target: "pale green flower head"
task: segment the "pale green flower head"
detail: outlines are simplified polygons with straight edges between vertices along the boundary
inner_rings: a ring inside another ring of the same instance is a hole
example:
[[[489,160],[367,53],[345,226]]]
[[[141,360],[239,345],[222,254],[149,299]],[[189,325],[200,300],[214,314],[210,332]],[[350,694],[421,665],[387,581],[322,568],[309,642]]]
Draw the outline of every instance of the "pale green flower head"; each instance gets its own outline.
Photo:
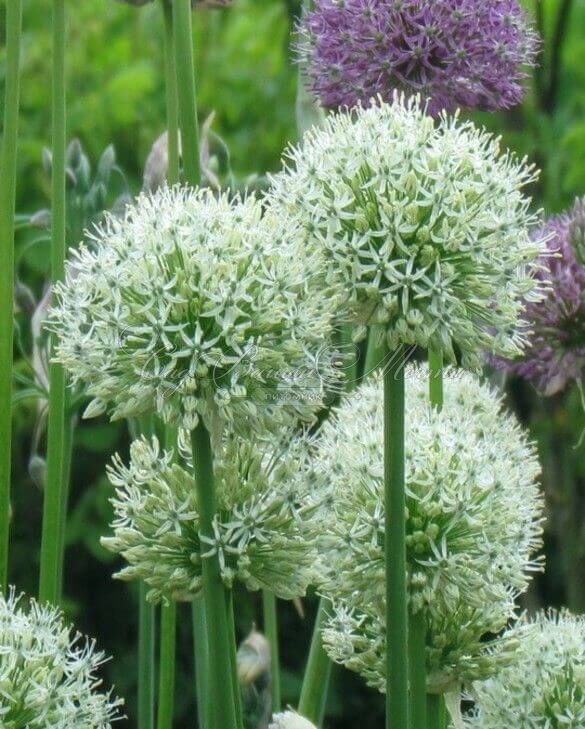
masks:
[[[228,588],[238,579],[250,590],[268,589],[284,600],[302,596],[315,577],[316,541],[305,525],[315,506],[310,503],[307,492],[309,485],[299,477],[299,464],[304,448],[303,435],[291,440],[289,432],[285,438],[243,439],[236,436],[225,436],[216,450],[214,467],[217,493],[217,512],[213,520],[213,537],[200,536],[196,487],[192,471],[186,438],[182,438],[183,464],[173,463],[172,453],[161,451],[157,440],[138,439],[131,445],[130,462],[126,467],[117,455],[107,473],[116,491],[112,501],[114,508],[113,537],[103,538],[102,543],[108,549],[123,556],[128,565],[114,576],[124,580],[143,579],[150,588],[149,599],[191,600],[202,588],[202,560],[217,555],[223,581]]]
[[[5,729],[111,729],[112,722],[120,718],[119,710],[123,702],[100,689],[99,668],[105,660],[105,655],[95,650],[95,642],[85,638],[66,625],[59,610],[48,605],[40,606],[33,598],[27,607],[22,606],[24,601],[11,590],[8,598],[0,594],[0,724]]]
[[[324,124],[306,133],[302,145],[287,150],[284,171],[273,177],[269,200],[276,207],[296,218],[308,236],[321,244],[338,283],[349,297],[359,337],[371,323],[383,325],[389,347],[414,344],[439,350],[452,362],[458,349],[464,365],[478,368],[482,351],[519,353],[522,343],[522,307],[526,298],[538,297],[538,283],[533,279],[534,267],[544,242],[529,236],[529,229],[536,219],[529,211],[530,200],[522,189],[536,178],[534,168],[501,149],[499,140],[457,117],[443,115],[436,123],[416,98],[408,101],[397,95],[391,105],[375,101],[372,106],[330,115]]]
[[[270,215],[262,216],[261,204],[253,198],[230,200],[226,194],[216,197],[210,191],[175,187],[139,197],[122,219],[111,217],[93,235],[93,244],[72,252],[65,282],[56,286],[57,303],[50,326],[58,337],[55,357],[70,373],[73,383],[82,383],[94,398],[86,412],[86,418],[111,409],[113,418],[125,418],[155,412],[168,421],[179,422],[193,430],[200,415],[213,433],[227,420],[246,430],[276,425],[289,418],[310,419],[338,373],[335,356],[327,344],[338,302],[323,285],[321,252],[306,246],[292,224]]]
[[[429,628],[427,650],[428,690],[444,692],[460,682],[490,675],[499,661],[508,661],[510,647],[500,643],[498,651],[488,652],[483,642],[487,634],[500,632],[514,614],[514,597],[528,587],[531,572],[541,567],[534,555],[540,545],[543,502],[537,482],[540,468],[534,448],[513,417],[503,411],[500,396],[467,372],[448,368],[445,372],[445,403],[440,413],[428,402],[428,367],[406,367],[406,463],[408,600],[411,612],[423,611]],[[384,690],[385,598],[383,443],[384,420],[382,379],[376,376],[348,396],[322,428],[309,475],[323,495],[324,508],[317,511],[313,523],[323,556],[320,590],[334,605],[323,640],[331,658],[362,674],[370,684]]]
[[[506,726],[530,729],[580,729],[585,726],[585,619],[581,616],[572,616],[567,611],[539,613],[533,619],[523,616],[507,634],[517,641],[518,647],[510,664],[488,681],[474,683],[471,693],[476,702],[475,710],[464,721],[466,729],[501,729]]]

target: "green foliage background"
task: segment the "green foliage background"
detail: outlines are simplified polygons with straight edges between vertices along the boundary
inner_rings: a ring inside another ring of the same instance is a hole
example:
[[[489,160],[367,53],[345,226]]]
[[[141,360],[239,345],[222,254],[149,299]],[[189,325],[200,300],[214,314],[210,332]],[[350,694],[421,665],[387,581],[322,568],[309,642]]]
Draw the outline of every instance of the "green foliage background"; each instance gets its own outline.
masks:
[[[277,168],[284,144],[296,139],[295,103],[298,71],[291,62],[290,39],[300,0],[235,0],[232,10],[197,12],[195,36],[200,120],[214,113],[213,129],[229,151],[222,164],[239,182]],[[93,162],[109,144],[113,144],[126,181],[118,180],[119,191],[134,193],[140,190],[145,159],[152,144],[165,127],[161,13],[158,2],[138,10],[111,0],[71,0],[68,4],[68,110],[69,138],[78,137]],[[503,137],[505,144],[534,160],[544,172],[534,191],[535,201],[549,213],[560,211],[585,189],[585,0],[530,0],[529,8],[534,14],[539,6],[544,39],[540,66],[530,79],[530,93],[522,108],[496,115],[479,114],[478,119]],[[101,646],[115,657],[103,674],[127,700],[128,721],[119,726],[134,726],[136,613],[134,588],[109,579],[116,563],[99,545],[109,514],[109,488],[104,478],[104,467],[113,450],[127,451],[128,438],[124,424],[82,422],[76,430],[66,570],[67,611],[80,629],[96,636]],[[573,447],[585,425],[585,417],[577,392],[543,403],[529,389],[513,382],[509,388],[511,403],[538,438],[545,467],[544,483],[549,499],[551,518],[546,548],[550,570],[528,597],[528,604],[571,603],[576,609],[585,610],[585,596],[574,586],[585,575],[584,533],[576,514],[583,510],[584,451]],[[25,5],[22,80],[21,142],[19,152],[18,211],[27,214],[49,205],[49,178],[41,163],[43,147],[50,146],[50,0],[26,0]],[[14,470],[11,581],[33,595],[37,589],[42,493],[31,478],[30,457],[37,451],[43,455],[43,441],[36,450],[32,441],[39,406],[28,399],[15,406]],[[382,714],[381,698],[363,688],[355,677],[336,670],[328,712],[330,728],[379,726]],[[292,605],[281,604],[281,623],[285,702],[295,704],[312,625],[313,600],[304,601],[307,615],[303,620]],[[188,608],[184,606],[179,615],[180,640],[176,727],[192,727],[195,722]],[[22,231],[17,242],[20,258],[17,275],[39,299],[46,281],[49,256],[44,242],[24,250],[31,237],[30,231]],[[237,595],[239,636],[261,621],[259,601],[253,596]],[[27,316],[17,318],[26,344],[30,344]],[[558,15],[568,10],[566,25],[558,33]],[[0,86],[4,76],[4,56],[0,48]],[[17,368],[26,372],[27,362],[20,357]],[[3,15],[0,10],[0,37],[4,36]]]

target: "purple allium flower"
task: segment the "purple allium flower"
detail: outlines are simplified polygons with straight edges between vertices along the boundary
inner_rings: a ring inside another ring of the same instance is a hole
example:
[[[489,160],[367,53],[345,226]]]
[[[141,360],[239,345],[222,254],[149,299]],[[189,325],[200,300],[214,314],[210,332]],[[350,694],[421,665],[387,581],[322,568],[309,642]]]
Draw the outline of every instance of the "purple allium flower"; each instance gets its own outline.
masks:
[[[334,108],[368,102],[373,96],[380,95],[389,102],[395,89],[418,94],[429,101],[428,113],[435,115],[442,110],[452,111],[458,107],[492,110],[510,107],[520,102],[524,93],[521,81],[527,76],[522,67],[533,63],[538,46],[538,38],[518,0],[357,0],[316,0],[314,8],[302,21],[297,49],[306,70],[309,85],[324,107]]]
[[[548,243],[549,253],[543,257],[540,279],[550,281],[550,289],[543,301],[526,304],[525,317],[532,329],[522,360],[496,360],[495,365],[529,381],[545,396],[551,396],[561,391],[571,382],[581,382],[585,361],[585,265],[582,257],[583,247],[580,243],[585,231],[585,197],[577,201],[571,210],[546,220],[536,234],[538,238],[550,236]]]

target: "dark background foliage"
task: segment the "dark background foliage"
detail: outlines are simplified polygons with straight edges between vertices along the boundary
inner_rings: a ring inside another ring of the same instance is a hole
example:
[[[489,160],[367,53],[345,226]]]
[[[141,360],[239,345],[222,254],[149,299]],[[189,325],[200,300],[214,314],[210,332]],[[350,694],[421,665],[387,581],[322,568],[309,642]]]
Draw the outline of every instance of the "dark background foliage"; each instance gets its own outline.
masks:
[[[231,11],[196,13],[195,36],[200,120],[212,117],[211,164],[225,182],[254,185],[268,171],[277,169],[282,148],[296,137],[295,103],[298,71],[291,62],[290,42],[299,0],[235,0]],[[145,159],[154,141],[164,129],[165,108],[160,7],[157,3],[138,9],[107,0],[69,2],[68,81],[68,137],[79,139],[94,169],[104,149],[113,144],[118,162],[108,182],[107,206],[120,194],[134,195],[141,187]],[[104,476],[104,467],[113,451],[127,452],[128,434],[124,424],[110,424],[105,419],[79,423],[75,435],[66,560],[66,612],[81,630],[97,637],[100,646],[115,658],[104,668],[104,679],[127,699],[128,727],[135,725],[136,588],[109,578],[118,565],[98,542],[107,529],[110,489]],[[544,39],[539,68],[531,75],[529,97],[519,109],[495,115],[479,114],[476,118],[504,137],[504,143],[534,160],[544,172],[534,191],[535,203],[551,213],[560,211],[585,191],[585,0],[531,0],[527,7],[536,17]],[[549,515],[546,537],[547,572],[526,598],[526,606],[570,604],[577,611],[585,611],[585,531],[581,522],[584,509],[585,450],[578,442],[585,425],[585,413],[576,390],[543,402],[529,387],[513,381],[507,385],[511,405],[538,440],[543,463]],[[23,216],[50,206],[47,166],[42,164],[43,148],[50,145],[50,0],[30,0],[25,3],[21,127],[17,208]],[[36,445],[34,435],[39,415],[38,402],[22,398],[14,407],[13,499],[11,582],[32,595],[37,589],[40,536],[43,438]],[[328,710],[329,729],[381,726],[382,700],[352,675],[335,668]],[[314,599],[306,599],[304,620],[291,603],[280,603],[284,702],[295,705],[311,633]],[[42,296],[50,263],[44,230],[23,224],[17,239],[17,277],[37,300]],[[193,727],[195,723],[190,617],[187,604],[179,612],[179,658],[176,727]],[[242,638],[253,624],[262,625],[259,597],[237,593],[238,631]],[[24,302],[17,317],[25,353],[31,350],[30,315]],[[81,206],[91,184],[79,192],[84,172],[69,193]],[[18,352],[17,372],[26,373],[30,365]],[[71,244],[79,237],[72,205]],[[4,55],[0,47],[0,85],[4,74]],[[5,34],[0,13],[0,38]]]

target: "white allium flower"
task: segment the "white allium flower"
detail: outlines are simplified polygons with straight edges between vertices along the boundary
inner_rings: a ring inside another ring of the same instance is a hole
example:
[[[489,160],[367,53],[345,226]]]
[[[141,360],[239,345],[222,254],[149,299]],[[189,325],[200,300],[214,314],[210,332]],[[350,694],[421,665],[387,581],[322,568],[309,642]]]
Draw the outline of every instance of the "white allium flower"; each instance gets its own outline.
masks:
[[[537,483],[540,469],[535,450],[513,418],[502,410],[501,397],[470,374],[448,368],[445,373],[445,402],[440,413],[428,403],[428,368],[407,367],[406,441],[407,552],[409,607],[412,612],[424,611],[429,628],[427,650],[429,691],[444,691],[457,682],[490,675],[498,656],[485,652],[484,635],[501,631],[514,613],[514,597],[528,586],[530,572],[541,567],[534,554],[540,543],[543,502]],[[325,506],[312,517],[317,538],[320,534],[323,558],[321,590],[334,604],[324,638],[326,649],[333,659],[362,674],[370,684],[384,689],[385,599],[383,441],[383,397],[381,377],[375,376],[346,398],[321,430],[310,477],[323,492]],[[508,660],[506,646],[500,646],[499,660]]]
[[[236,436],[226,435],[216,450],[214,467],[216,484],[217,510],[213,522],[213,537],[200,537],[196,489],[191,466],[184,457],[185,467],[173,462],[172,453],[160,450],[157,440],[139,439],[132,444],[129,465],[125,466],[117,455],[107,473],[117,492],[112,500],[115,512],[114,537],[101,539],[105,547],[123,556],[129,564],[115,576],[125,580],[142,579],[152,588],[148,597],[156,601],[164,597],[176,600],[190,600],[201,588],[201,560],[217,554],[223,580],[229,588],[237,578],[251,590],[268,589],[285,600],[303,595],[314,578],[317,555],[315,540],[305,527],[308,516],[315,508],[307,497],[308,484],[298,477],[304,438],[280,441],[275,438],[245,440]],[[188,438],[181,438],[183,447],[187,445]]]
[[[84,638],[65,624],[61,612],[50,605],[41,606],[33,599],[25,610],[22,599],[11,589],[8,598],[0,594],[0,725],[5,729],[110,729],[112,721],[120,718],[119,711],[122,701],[100,690],[101,682],[97,676],[98,669],[105,660],[105,655],[95,650],[95,643]]]
[[[268,729],[316,729],[316,727],[309,721],[295,712],[289,711],[288,711],[274,715]]]
[[[473,684],[472,694],[477,703],[474,712],[464,720],[467,729],[501,729],[506,726],[530,729],[580,729],[585,726],[585,619],[581,616],[577,617],[565,612],[547,611],[531,619],[525,616],[507,633],[519,643],[512,662],[491,679]]]
[[[369,324],[383,324],[390,348],[409,343],[437,349],[453,362],[458,349],[464,365],[478,368],[482,350],[518,352],[522,343],[521,314],[525,299],[539,296],[533,268],[544,242],[530,238],[528,231],[537,218],[529,212],[530,199],[521,190],[535,179],[535,169],[501,149],[499,140],[457,117],[442,116],[436,124],[416,99],[408,101],[397,95],[393,104],[379,103],[330,116],[322,127],[315,127],[305,135],[302,146],[288,148],[284,171],[272,178],[272,189],[268,194],[272,205],[297,219],[309,237],[321,243],[342,289],[348,294],[359,333]]]
[[[324,391],[338,375],[335,359],[327,344],[338,302],[321,286],[322,253],[305,245],[291,223],[271,215],[262,216],[261,204],[252,197],[230,201],[227,195],[216,197],[210,191],[175,187],[140,196],[122,219],[111,217],[93,235],[93,244],[72,252],[65,282],[56,287],[58,304],[52,313],[52,328],[58,335],[56,357],[70,373],[74,383],[83,382],[93,398],[85,417],[101,414],[110,404],[114,418],[137,416],[154,411],[175,422],[178,417],[189,430],[194,428],[200,414],[213,432],[218,421],[235,421],[247,429],[275,423],[287,416],[308,420],[319,406]]]

